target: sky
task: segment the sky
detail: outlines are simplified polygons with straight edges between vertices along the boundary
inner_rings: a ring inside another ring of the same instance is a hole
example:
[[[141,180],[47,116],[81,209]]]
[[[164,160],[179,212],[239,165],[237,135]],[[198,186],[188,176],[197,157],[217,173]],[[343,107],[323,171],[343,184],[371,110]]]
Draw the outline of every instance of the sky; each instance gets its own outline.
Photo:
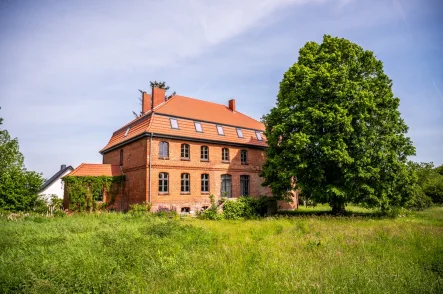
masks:
[[[236,99],[237,110],[258,120],[275,105],[280,82],[285,71],[297,61],[299,49],[308,41],[321,42],[324,34],[345,38],[373,52],[384,64],[384,70],[393,81],[394,95],[400,98],[400,111],[409,129],[408,133],[417,149],[413,161],[443,163],[443,0],[240,0],[110,1],[92,0],[52,1],[0,0],[0,115],[4,120],[2,128],[8,130],[11,136],[18,138],[27,169],[43,173],[45,178],[49,178],[65,164],[75,167],[82,163],[102,163],[102,156],[97,152],[106,145],[113,132],[134,118],[132,111],[140,112],[139,89],[149,91],[149,80],[163,80],[178,94],[227,105],[229,99]]]

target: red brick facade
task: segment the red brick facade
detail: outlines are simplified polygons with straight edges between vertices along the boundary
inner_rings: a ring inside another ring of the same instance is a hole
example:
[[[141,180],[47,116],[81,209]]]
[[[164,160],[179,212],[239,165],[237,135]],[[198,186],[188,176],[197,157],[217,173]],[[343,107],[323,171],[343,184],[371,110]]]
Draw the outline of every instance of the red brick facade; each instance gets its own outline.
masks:
[[[221,176],[226,174],[231,176],[232,197],[236,198],[241,196],[240,185],[240,175],[249,175],[249,194],[254,196],[271,195],[270,189],[261,185],[262,180],[259,176],[264,159],[264,148],[251,148],[190,141],[182,139],[167,139],[152,137],[152,148],[150,148],[150,138],[148,137],[128,144],[103,155],[103,163],[116,165],[120,163],[120,153],[123,149],[123,161],[122,170],[126,177],[125,189],[122,202],[118,195],[114,205],[118,210],[121,202],[123,210],[127,209],[128,205],[144,201],[153,203],[153,209],[164,208],[174,208],[180,211],[182,207],[188,207],[192,210],[197,211],[203,206],[209,206],[209,195],[213,194],[217,198],[221,198]],[[159,174],[163,172],[168,173],[168,193],[159,192]],[[181,176],[184,172],[190,175],[190,192],[181,192]],[[159,150],[160,142],[167,142],[169,146],[169,158],[159,158]],[[209,174],[209,192],[201,192],[201,174]],[[181,159],[181,144],[188,144],[190,153],[189,159]],[[201,146],[207,146],[209,151],[209,161],[201,160]],[[229,148],[229,161],[222,161],[222,148]],[[240,151],[244,149],[247,153],[247,163],[242,165]]]
[[[195,212],[210,204],[209,195],[213,194],[217,200],[226,195],[223,189],[230,191],[231,197],[237,198],[246,193],[252,196],[272,195],[270,189],[262,186],[263,179],[258,176],[265,160],[264,151],[267,146],[263,124],[237,111],[234,98],[229,101],[228,106],[176,95],[165,101],[165,90],[154,87],[151,95],[143,93],[142,115],[114,132],[107,145],[100,151],[103,155],[103,165],[118,171],[125,175],[125,182],[117,196],[112,208],[119,210],[127,210],[131,204],[146,202],[151,203],[154,210],[165,208],[180,211],[185,208]],[[168,155],[160,157],[160,142],[168,143]],[[292,204],[279,202],[280,209],[292,209],[298,207],[295,200]],[[202,191],[202,173],[209,180],[208,191]],[[201,146],[207,146],[209,153],[209,159],[201,158]],[[159,188],[159,174],[167,178],[167,184]],[[182,158],[182,144],[186,144],[188,148],[187,158]],[[228,158],[222,158],[223,148],[227,148],[229,153]],[[182,192],[182,174],[186,174],[185,188]],[[222,178],[226,180],[222,186]]]

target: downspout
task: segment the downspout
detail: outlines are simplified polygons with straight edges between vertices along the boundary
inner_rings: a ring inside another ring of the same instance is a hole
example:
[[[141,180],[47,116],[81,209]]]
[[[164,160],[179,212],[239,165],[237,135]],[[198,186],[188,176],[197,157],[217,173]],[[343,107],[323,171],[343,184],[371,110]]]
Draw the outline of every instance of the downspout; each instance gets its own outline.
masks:
[[[120,182],[120,211],[122,211],[122,204],[123,194],[123,190],[122,188],[124,175],[122,167],[122,165],[120,165],[120,167],[122,174]]]
[[[151,204],[151,193],[152,187],[151,180],[151,176],[152,158],[152,139],[153,135],[151,131],[150,136],[150,142],[149,159],[149,188],[148,199],[148,203]]]

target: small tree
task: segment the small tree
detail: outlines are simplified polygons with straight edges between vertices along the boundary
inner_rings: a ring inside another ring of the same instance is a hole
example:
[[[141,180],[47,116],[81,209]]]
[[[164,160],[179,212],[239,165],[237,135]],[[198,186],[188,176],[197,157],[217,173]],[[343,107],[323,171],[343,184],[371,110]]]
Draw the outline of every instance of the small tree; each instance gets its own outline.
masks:
[[[321,203],[329,203],[335,213],[343,212],[346,204],[350,202],[387,209],[391,206],[403,206],[411,196],[411,185],[413,185],[413,176],[406,166],[407,156],[415,154],[415,150],[410,139],[405,136],[408,128],[400,116],[398,98],[394,97],[392,90],[392,82],[384,72],[382,62],[376,59],[374,54],[347,40],[325,35],[321,44],[310,42],[300,49],[298,60],[284,75],[277,98],[277,104],[264,119],[269,148],[265,151],[267,158],[263,168],[264,184],[269,185],[275,196],[281,196],[291,189],[291,179],[295,176],[297,185],[315,201]]]
[[[165,91],[167,91],[171,88],[168,86],[167,86],[165,81],[150,81],[150,85],[151,89],[154,87],[160,88],[161,89],[165,89]],[[169,100],[171,98],[176,95],[176,94],[175,90],[172,94],[168,95],[165,96],[165,101]],[[134,111],[132,111],[133,114],[135,118],[136,118],[140,117],[143,113],[142,112],[138,113]],[[142,104],[143,95],[146,91],[142,90],[139,89],[139,91],[142,95],[142,97],[139,98],[140,104]]]
[[[41,174],[31,171],[27,171],[24,166],[24,158],[19,149],[19,144],[17,138],[11,139],[7,130],[0,129],[0,208],[5,210],[18,211],[31,210],[38,198],[38,192],[43,183],[43,179]],[[4,120],[0,117],[0,126]]]

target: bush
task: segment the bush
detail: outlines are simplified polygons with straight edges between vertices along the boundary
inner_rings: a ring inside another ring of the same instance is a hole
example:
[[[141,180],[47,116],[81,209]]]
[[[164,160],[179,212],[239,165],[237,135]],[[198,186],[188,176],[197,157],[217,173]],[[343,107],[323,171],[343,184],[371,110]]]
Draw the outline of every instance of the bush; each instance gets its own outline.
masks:
[[[151,210],[152,205],[149,203],[143,202],[140,204],[134,204],[130,205],[129,213],[134,216],[137,216],[144,215],[148,214]]]
[[[198,216],[200,219],[213,220],[220,220],[224,218],[224,215],[218,213],[218,209],[217,204],[216,204],[214,195],[211,194],[209,197],[211,202],[211,206],[207,209],[202,212],[199,213]],[[226,200],[224,199],[221,200],[224,201],[220,203],[222,203]]]
[[[407,209],[414,210],[423,210],[430,207],[432,204],[432,199],[424,193],[421,187],[417,186],[416,190],[415,190],[411,199],[407,202],[406,207]]]
[[[224,205],[223,212],[225,219],[251,219],[256,218],[260,216],[264,216],[267,212],[269,201],[273,201],[268,197],[264,196],[259,198],[247,197],[241,197],[236,201],[227,201]]]

